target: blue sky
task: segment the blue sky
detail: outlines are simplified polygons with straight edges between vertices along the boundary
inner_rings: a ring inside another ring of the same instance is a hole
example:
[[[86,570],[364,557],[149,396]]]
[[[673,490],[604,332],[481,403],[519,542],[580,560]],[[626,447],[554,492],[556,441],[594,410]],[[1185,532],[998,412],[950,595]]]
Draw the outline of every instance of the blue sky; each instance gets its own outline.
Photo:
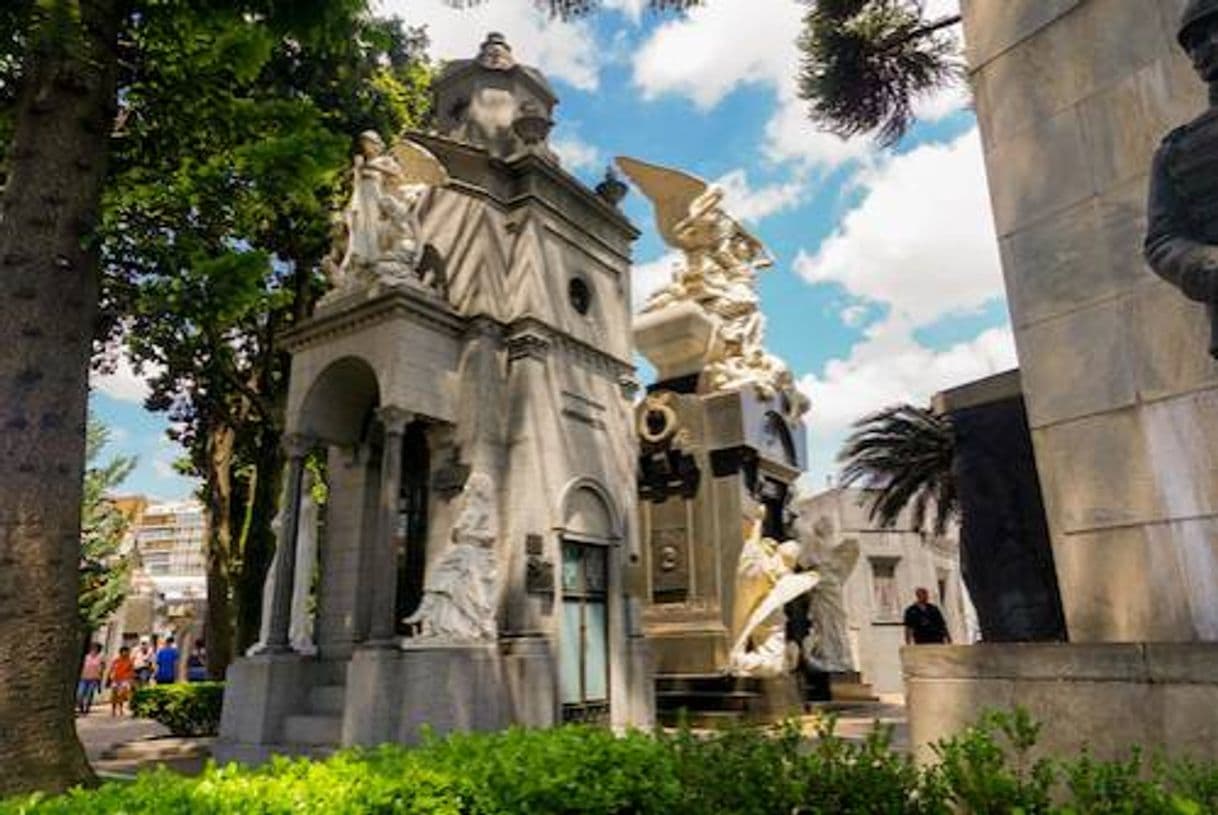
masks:
[[[728,189],[728,208],[749,222],[777,259],[759,282],[770,351],[787,360],[813,404],[808,420],[810,448],[809,486],[822,487],[835,469],[833,458],[853,419],[898,401],[925,402],[935,391],[1011,367],[1015,360],[976,127],[962,87],[922,101],[922,121],[896,149],[881,152],[864,139],[847,142],[814,130],[794,92],[801,3],[791,0],[713,0],[683,17],[642,12],[643,0],[608,0],[606,11],[575,23],[548,22],[530,0],[490,0],[471,10],[456,11],[442,0],[381,0],[384,9],[428,26],[435,59],[471,57],[487,31],[503,31],[519,60],[542,68],[561,96],[551,140],[567,168],[592,185],[615,154],[683,168]],[[96,383],[93,411],[114,429],[113,450],[138,455],[141,462],[125,487],[162,498],[186,497],[194,484],[171,471],[177,448],[165,438],[166,422],[140,408],[141,383],[132,371],[126,370]],[[623,204],[628,215],[644,232],[635,248],[636,303],[666,279],[673,257],[654,231],[649,203],[635,191]],[[931,12],[950,10],[955,0],[933,0]]]

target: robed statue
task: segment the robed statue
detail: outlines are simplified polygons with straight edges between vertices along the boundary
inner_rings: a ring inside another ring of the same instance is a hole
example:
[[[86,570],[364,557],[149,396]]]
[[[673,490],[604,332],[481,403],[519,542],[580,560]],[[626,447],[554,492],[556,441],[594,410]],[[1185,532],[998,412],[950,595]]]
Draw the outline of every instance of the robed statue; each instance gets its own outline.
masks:
[[[1210,107],[1206,112],[1167,135],[1154,158],[1151,174],[1145,256],[1151,268],[1192,300],[1206,304],[1211,326],[1209,353],[1218,359],[1218,0],[1191,0],[1185,9],[1178,32],[1178,43],[1188,54],[1198,75],[1208,85]]]
[[[451,532],[451,540],[438,559],[429,566],[424,583],[424,595],[418,609],[403,622],[414,631],[415,639],[457,643],[493,641],[496,636],[496,591],[498,572],[494,547],[498,537],[497,507],[493,480],[484,473],[475,472],[470,474],[458,498],[458,508]]]

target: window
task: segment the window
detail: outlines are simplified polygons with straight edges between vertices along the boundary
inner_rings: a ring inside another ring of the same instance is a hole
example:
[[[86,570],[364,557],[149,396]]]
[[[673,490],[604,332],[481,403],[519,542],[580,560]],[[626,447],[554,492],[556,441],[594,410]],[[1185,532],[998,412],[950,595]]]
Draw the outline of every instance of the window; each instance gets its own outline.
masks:
[[[587,315],[590,309],[592,300],[592,292],[586,281],[579,277],[575,277],[570,280],[568,288],[569,299],[572,306],[580,315]]]
[[[562,569],[562,639],[560,644],[559,673],[563,721],[603,721],[607,718],[609,693],[607,596],[608,590],[608,549],[602,546],[564,539]]]
[[[874,619],[879,622],[896,622],[901,620],[901,611],[895,572],[898,558],[872,558],[870,561],[872,574],[873,607]]]

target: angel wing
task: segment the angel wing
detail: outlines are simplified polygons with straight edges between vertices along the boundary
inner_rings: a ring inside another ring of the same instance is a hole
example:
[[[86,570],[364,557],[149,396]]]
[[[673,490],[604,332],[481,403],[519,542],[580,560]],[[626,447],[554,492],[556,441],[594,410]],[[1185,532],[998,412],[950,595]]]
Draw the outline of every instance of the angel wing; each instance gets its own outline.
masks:
[[[859,540],[851,538],[844,541],[832,550],[825,568],[844,583],[853,571],[860,556]]]
[[[389,150],[403,170],[403,182],[407,184],[422,184],[430,186],[442,186],[448,183],[449,177],[444,166],[435,155],[421,145],[408,140],[400,140]]]
[[[619,167],[654,205],[657,228],[668,245],[678,246],[674,232],[674,226],[689,215],[691,204],[709,188],[706,181],[678,170],[651,164],[625,156],[618,156],[615,161]]]
[[[733,647],[733,652],[740,651],[745,647],[752,632],[767,618],[784,607],[788,603],[812,590],[820,581],[820,575],[814,571],[806,571],[786,575],[777,581],[773,589],[752,613]]]

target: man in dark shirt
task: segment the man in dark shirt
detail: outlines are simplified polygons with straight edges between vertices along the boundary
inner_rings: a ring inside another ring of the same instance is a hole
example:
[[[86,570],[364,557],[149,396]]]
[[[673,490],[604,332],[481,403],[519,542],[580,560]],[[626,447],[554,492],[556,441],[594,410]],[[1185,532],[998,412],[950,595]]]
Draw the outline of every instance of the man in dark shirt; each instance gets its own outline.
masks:
[[[926,588],[917,588],[915,592],[916,602],[908,607],[904,612],[905,644],[931,644],[950,643],[950,637],[945,620],[940,610],[929,602],[929,594]]]

